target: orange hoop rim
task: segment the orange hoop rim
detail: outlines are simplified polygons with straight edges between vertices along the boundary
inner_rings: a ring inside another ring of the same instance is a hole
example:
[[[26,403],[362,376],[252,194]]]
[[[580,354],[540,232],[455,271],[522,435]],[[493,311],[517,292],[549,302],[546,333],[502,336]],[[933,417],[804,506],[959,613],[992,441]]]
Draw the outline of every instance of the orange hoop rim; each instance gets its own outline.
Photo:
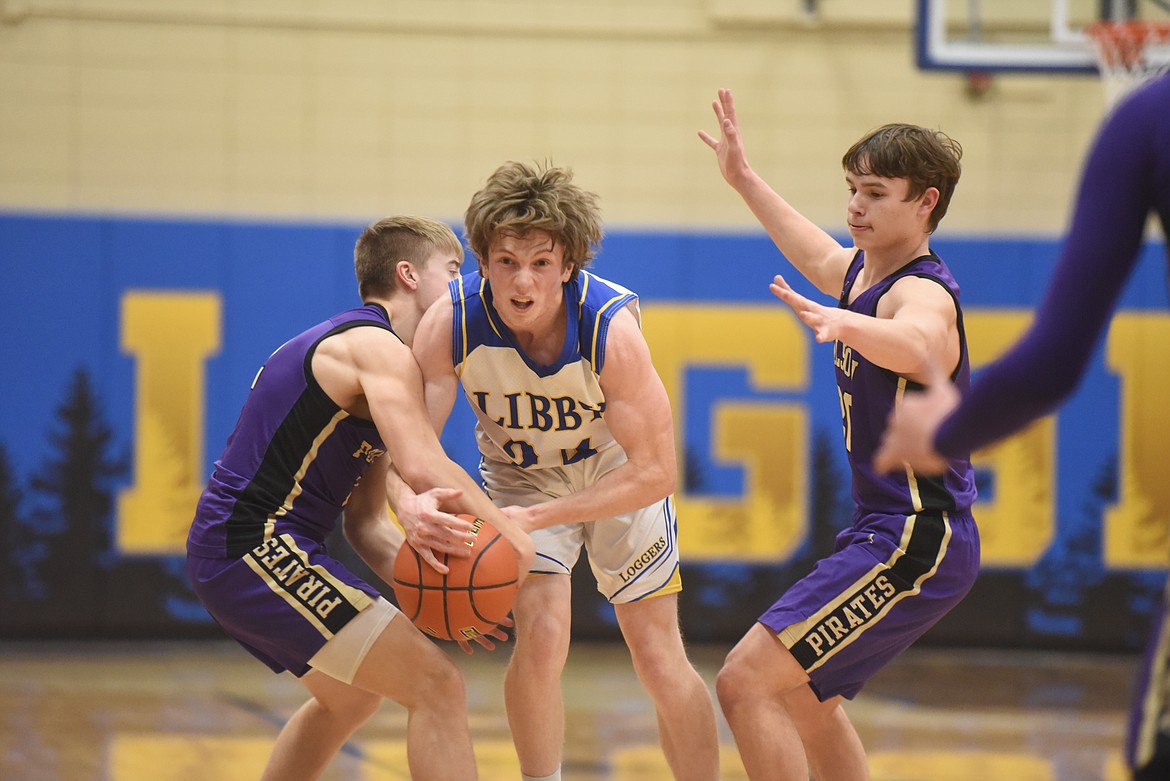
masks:
[[[1143,50],[1146,45],[1170,43],[1170,22],[1156,21],[1126,20],[1124,21],[1104,21],[1092,23],[1084,28],[1086,34],[1096,46],[1102,66],[1135,66],[1141,63]]]
[[[1097,38],[1102,37],[1144,39],[1151,37],[1156,38],[1170,36],[1170,21],[1119,20],[1121,21],[1098,21],[1085,26],[1084,30],[1090,37]]]

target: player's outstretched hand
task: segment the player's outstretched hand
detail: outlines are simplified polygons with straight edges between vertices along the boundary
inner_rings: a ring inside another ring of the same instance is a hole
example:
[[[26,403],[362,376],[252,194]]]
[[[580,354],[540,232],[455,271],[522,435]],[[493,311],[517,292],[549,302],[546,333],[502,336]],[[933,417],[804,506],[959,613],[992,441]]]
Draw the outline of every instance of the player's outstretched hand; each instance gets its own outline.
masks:
[[[505,617],[503,621],[488,633],[477,636],[473,642],[490,652],[496,648],[496,641],[505,642],[510,638],[506,630],[514,626],[513,620],[509,617]],[[465,654],[472,654],[475,650],[469,641],[461,639],[455,640]]]
[[[940,474],[946,470],[947,460],[935,450],[933,444],[936,433],[943,420],[957,407],[960,400],[959,392],[940,367],[932,362],[928,370],[927,387],[922,392],[905,394],[902,400],[891,413],[881,444],[874,457],[874,466],[881,474],[902,470],[908,465],[921,474]]]
[[[719,139],[717,139],[703,130],[698,131],[699,138],[715,152],[720,171],[726,181],[736,189],[748,180],[751,170],[746,158],[742,137],[740,132],[731,90],[724,88],[718,90],[717,99],[711,104],[719,126]]]
[[[821,343],[835,341],[838,337],[837,324],[845,312],[837,307],[828,307],[813,301],[798,293],[790,286],[782,276],[776,275],[769,288],[774,295],[790,306],[796,315],[813,331],[816,341]]]
[[[408,494],[400,500],[397,515],[398,521],[402,525],[407,541],[431,567],[443,574],[447,574],[448,568],[437,560],[436,553],[443,553],[465,558],[471,556],[471,547],[475,540],[475,530],[473,524],[464,518],[439,510],[440,506],[459,497],[462,493],[459,489],[447,488],[434,488],[420,494]]]

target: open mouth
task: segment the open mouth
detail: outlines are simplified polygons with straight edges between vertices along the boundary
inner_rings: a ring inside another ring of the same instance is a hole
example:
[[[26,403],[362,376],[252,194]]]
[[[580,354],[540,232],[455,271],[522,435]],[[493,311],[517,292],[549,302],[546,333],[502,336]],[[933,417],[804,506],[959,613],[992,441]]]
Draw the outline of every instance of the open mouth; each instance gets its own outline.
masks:
[[[534,301],[518,299],[512,298],[510,302],[513,308],[521,312],[526,312],[534,306]]]

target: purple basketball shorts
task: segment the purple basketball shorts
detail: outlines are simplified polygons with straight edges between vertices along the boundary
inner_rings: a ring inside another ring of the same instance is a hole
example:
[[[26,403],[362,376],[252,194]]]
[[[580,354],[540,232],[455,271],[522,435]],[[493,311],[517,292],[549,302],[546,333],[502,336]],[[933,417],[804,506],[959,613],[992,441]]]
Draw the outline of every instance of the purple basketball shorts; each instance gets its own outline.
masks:
[[[810,676],[811,687],[822,701],[837,695],[853,698],[872,675],[901,653],[959,602],[971,588],[978,572],[980,552],[978,529],[970,514],[954,516],[938,512],[926,512],[907,517],[871,513],[858,516],[853,526],[838,535],[835,553],[820,561],[808,575],[796,583],[758,620],[776,634]]]

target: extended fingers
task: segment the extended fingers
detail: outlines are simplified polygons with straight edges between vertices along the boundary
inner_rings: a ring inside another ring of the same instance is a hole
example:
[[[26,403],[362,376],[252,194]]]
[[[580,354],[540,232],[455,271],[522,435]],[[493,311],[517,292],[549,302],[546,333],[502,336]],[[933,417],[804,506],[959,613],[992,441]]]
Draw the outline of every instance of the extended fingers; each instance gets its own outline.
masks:
[[[506,642],[509,638],[503,624],[501,624],[484,633],[475,637],[474,642],[487,651],[493,651],[496,647],[496,641],[502,642]],[[474,649],[470,642],[461,638],[457,638],[457,643],[463,652],[467,654],[472,654]],[[505,621],[508,626],[511,626],[511,620],[506,618]]]
[[[722,125],[724,118],[729,119],[733,125],[737,124],[736,115],[733,97],[731,90],[727,88],[721,88],[718,92],[720,108],[719,116]]]
[[[711,103],[721,133],[726,138],[733,138],[736,134],[737,122],[733,100],[730,89],[722,88],[718,90],[718,98]],[[707,132],[700,130],[698,134],[701,140],[711,148],[717,149],[720,141]]]
[[[800,309],[807,308],[812,302],[792,289],[782,277],[776,276],[774,281],[769,286],[770,291],[777,297],[795,309]]]
[[[416,547],[428,547],[452,555],[463,557],[470,556],[470,547],[474,545],[475,537],[474,528],[469,522],[449,516],[459,524],[450,526],[443,524],[427,523],[420,528],[416,528],[411,536],[411,543]]]
[[[431,548],[427,547],[415,547],[415,549],[421,559],[438,572],[445,575],[449,572],[449,568],[438,560]]]
[[[464,517],[435,510],[423,514],[422,518],[429,532],[437,537],[453,539],[465,540],[468,535],[474,536],[476,528],[473,522]]]
[[[501,642],[505,642],[510,638],[505,628],[505,624],[510,627],[512,623],[510,619],[505,618],[505,623],[496,626],[483,634],[476,637],[475,641],[487,650],[491,650],[495,648],[495,641]]]

